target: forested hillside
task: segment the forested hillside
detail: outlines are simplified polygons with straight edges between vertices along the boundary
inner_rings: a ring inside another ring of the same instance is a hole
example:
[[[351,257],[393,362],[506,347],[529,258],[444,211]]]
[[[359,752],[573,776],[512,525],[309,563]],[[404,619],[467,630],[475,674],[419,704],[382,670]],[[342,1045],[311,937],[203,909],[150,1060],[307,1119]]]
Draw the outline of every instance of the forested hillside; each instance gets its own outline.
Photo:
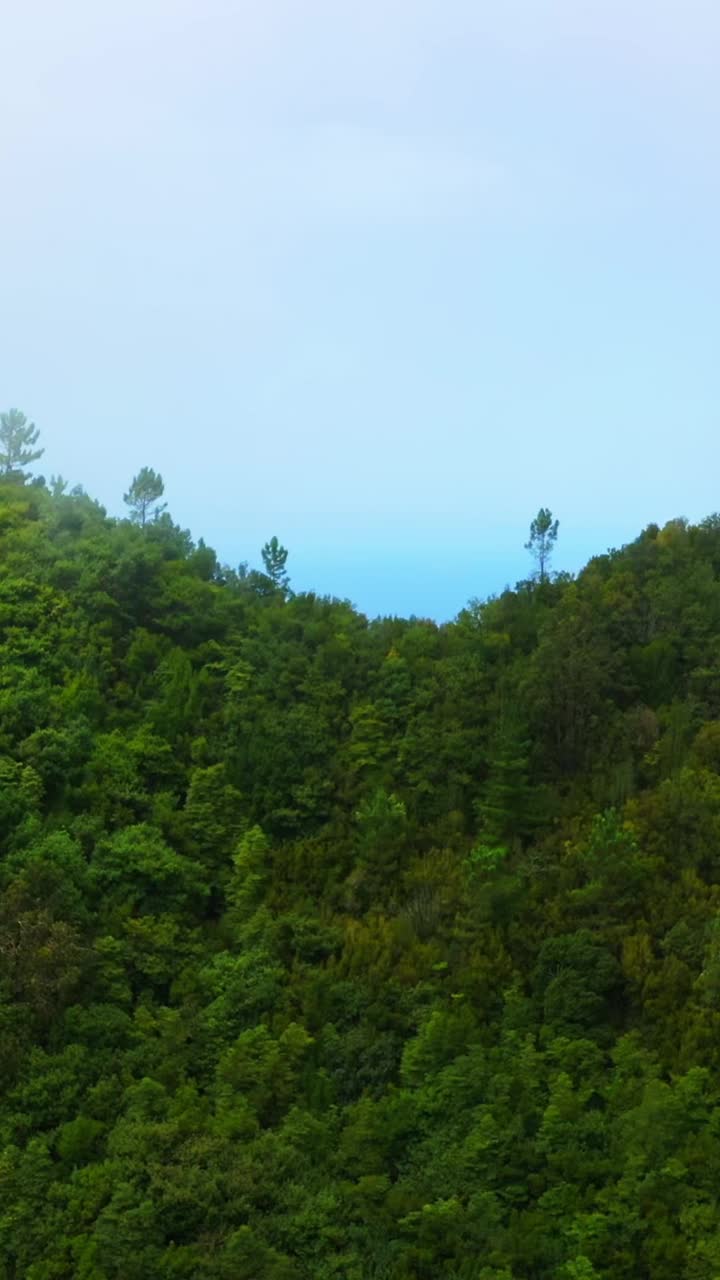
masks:
[[[720,519],[647,528],[633,545],[595,559],[574,579],[545,572],[440,626],[419,619],[369,621],[348,603],[290,591],[282,546],[267,544],[264,572],[229,569],[156,508],[159,477],[146,470],[128,495],[131,519],[112,520],[90,497],[8,471],[0,492],[0,1276],[5,1280],[717,1280],[720,1260]]]

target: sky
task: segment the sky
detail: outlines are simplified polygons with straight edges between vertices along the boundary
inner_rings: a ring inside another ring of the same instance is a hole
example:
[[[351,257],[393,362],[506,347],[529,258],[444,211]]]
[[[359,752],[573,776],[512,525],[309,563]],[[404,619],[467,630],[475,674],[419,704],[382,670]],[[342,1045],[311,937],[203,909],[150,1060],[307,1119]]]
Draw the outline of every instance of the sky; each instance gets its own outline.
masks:
[[[718,412],[720,401],[720,7],[715,0],[169,0],[7,0],[0,8],[0,168],[0,407],[19,406],[39,425],[46,450],[41,469],[81,484],[116,515],[129,481],[143,464],[161,470],[173,519],[216,548],[222,562],[260,564],[260,546],[275,533],[288,548],[292,585],[350,599],[365,611],[449,619],[472,597],[491,595],[528,574],[527,526],[542,504],[561,520],[554,567],[576,571],[589,556],[632,540],[649,521],[702,517],[720,507]]]

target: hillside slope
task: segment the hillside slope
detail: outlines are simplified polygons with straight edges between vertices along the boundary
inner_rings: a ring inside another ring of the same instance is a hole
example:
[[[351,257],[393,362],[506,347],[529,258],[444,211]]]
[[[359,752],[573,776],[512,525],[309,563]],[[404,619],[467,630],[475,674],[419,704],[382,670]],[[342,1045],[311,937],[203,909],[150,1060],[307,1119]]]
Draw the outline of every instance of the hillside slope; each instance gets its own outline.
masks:
[[[5,484],[0,501],[0,1278],[17,1280],[716,1280],[720,1264],[720,518],[648,528],[632,546],[593,560],[577,578],[525,585],[463,612],[454,624],[363,618],[348,603],[289,593],[260,573],[233,573],[164,517],[146,527],[111,520],[86,496],[53,496],[41,485]]]

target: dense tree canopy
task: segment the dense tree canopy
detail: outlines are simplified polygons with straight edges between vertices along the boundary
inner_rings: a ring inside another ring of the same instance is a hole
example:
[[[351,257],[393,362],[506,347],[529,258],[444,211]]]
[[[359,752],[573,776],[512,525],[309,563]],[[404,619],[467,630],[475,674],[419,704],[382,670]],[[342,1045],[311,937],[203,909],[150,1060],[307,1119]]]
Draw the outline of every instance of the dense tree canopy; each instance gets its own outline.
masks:
[[[0,487],[0,1269],[2,1280],[245,1280],[716,1280],[720,1265],[720,518],[649,528],[631,545],[593,560],[579,576],[526,584],[462,612],[453,624],[365,618],[345,602],[268,588],[267,574],[233,571],[166,517],[148,522],[114,521],[84,493],[6,480]]]

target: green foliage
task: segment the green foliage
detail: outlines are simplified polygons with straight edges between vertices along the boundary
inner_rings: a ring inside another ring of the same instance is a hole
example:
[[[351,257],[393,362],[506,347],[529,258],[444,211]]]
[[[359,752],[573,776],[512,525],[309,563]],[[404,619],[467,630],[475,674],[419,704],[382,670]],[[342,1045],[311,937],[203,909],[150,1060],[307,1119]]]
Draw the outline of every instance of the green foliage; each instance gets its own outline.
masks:
[[[164,492],[164,485],[161,475],[148,467],[143,467],[133,480],[128,491],[124,496],[124,500],[130,511],[132,520],[144,528],[147,522],[152,519],[157,520],[166,507],[158,502]]]
[[[273,536],[263,547],[261,553],[265,571],[275,587],[284,591],[288,589],[289,581],[286,566],[288,551],[279,542],[277,537]]]
[[[284,548],[270,540],[262,574],[230,570],[158,510],[162,480],[146,468],[129,494],[133,520],[114,521],[80,489],[20,483],[17,450],[0,494],[0,1271],[5,1280],[533,1280],[716,1280],[720,1255],[720,519],[648,528],[634,544],[594,560],[576,578],[548,573],[558,523],[541,510],[530,535],[541,581],[467,608],[453,624],[363,618],[346,603],[288,591]]]
[[[540,583],[545,583],[560,523],[557,519],[553,521],[552,512],[547,508],[541,508],[531,523],[529,541],[525,545],[525,549],[529,551],[537,563]]]
[[[39,430],[34,423],[28,422],[26,415],[16,408],[0,413],[0,470],[6,479],[24,479],[23,468],[40,458],[44,452],[43,448],[35,449],[39,436]]]

